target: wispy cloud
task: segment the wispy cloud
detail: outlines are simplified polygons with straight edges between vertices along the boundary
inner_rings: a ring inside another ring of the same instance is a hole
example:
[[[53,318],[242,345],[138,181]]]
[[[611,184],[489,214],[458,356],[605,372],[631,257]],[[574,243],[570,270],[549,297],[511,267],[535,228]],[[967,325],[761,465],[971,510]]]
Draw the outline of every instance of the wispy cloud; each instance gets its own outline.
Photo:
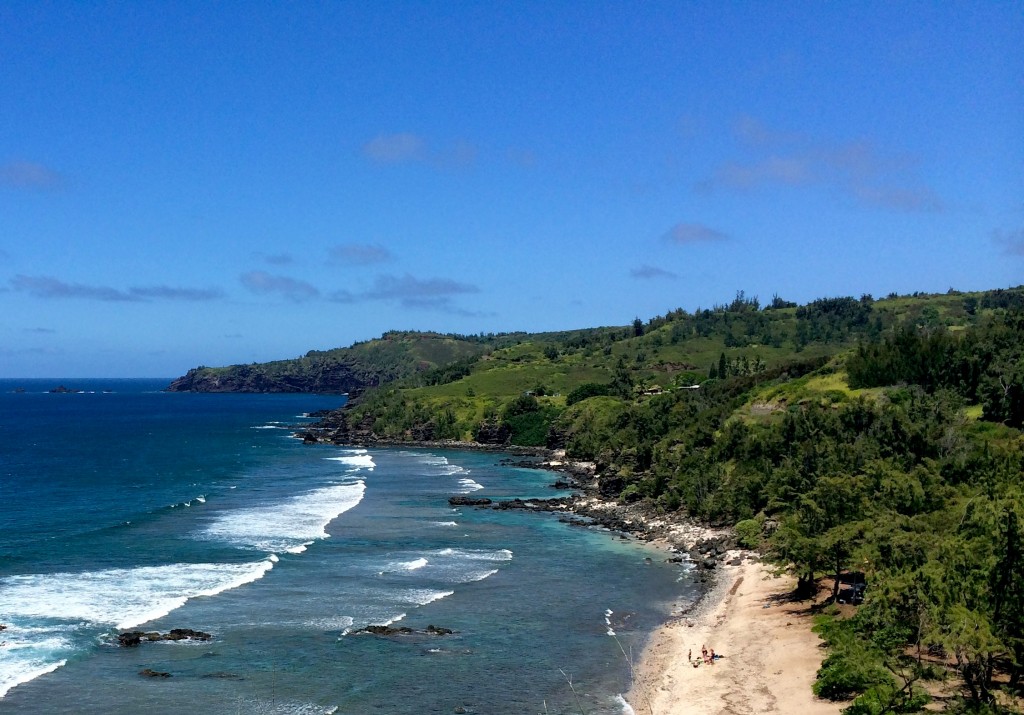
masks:
[[[399,133],[378,135],[363,145],[362,150],[365,157],[376,163],[393,164],[426,160],[428,154],[425,142],[422,137],[412,133],[403,132]]]
[[[449,146],[433,147],[421,136],[410,132],[401,132],[390,134],[380,134],[364,144],[361,149],[363,156],[373,163],[389,165],[423,163],[439,168],[465,168],[476,163],[479,151],[476,145],[464,139],[458,139]]]
[[[1002,248],[1002,252],[1006,255],[1019,256],[1024,257],[1024,228],[1008,231],[997,230],[993,232],[992,237],[994,242]]]
[[[808,183],[814,178],[815,172],[814,164],[808,157],[794,157],[770,156],[748,163],[726,162],[717,169],[711,178],[701,183],[698,187],[703,190],[748,190],[771,184],[781,184],[789,186],[795,186]]]
[[[944,202],[936,193],[926,188],[910,188],[895,186],[854,186],[851,191],[859,199],[865,203],[875,206],[903,212],[922,212],[937,213],[944,210]]]
[[[332,262],[348,265],[362,266],[387,262],[393,260],[394,256],[387,248],[376,244],[344,244],[330,248],[330,258]]]
[[[294,258],[291,254],[285,253],[267,255],[262,258],[268,264],[277,266],[294,264]]]
[[[0,166],[0,186],[18,189],[39,190],[54,190],[62,188],[65,184],[65,179],[62,174],[44,165],[38,163],[25,161],[12,161]]]
[[[698,192],[745,192],[775,186],[787,188],[817,186],[832,188],[859,204],[901,212],[939,212],[945,209],[943,200],[918,178],[918,161],[914,156],[882,150],[870,141],[839,142],[816,140],[801,134],[771,129],[755,117],[745,116],[738,119],[732,127],[733,136],[749,156],[744,159],[724,161],[705,179],[695,185]]]
[[[750,115],[742,115],[735,120],[732,125],[733,135],[742,142],[750,145],[761,146],[799,141],[803,138],[801,134],[780,131],[770,128],[760,120]]]
[[[244,287],[254,293],[263,295],[274,294],[279,294],[293,301],[302,301],[320,297],[319,289],[307,282],[280,275],[273,275],[263,271],[252,271],[244,273],[240,276],[240,281]]]
[[[421,279],[408,274],[400,276],[386,275],[377,276],[370,290],[359,292],[340,290],[329,295],[331,300],[342,303],[353,303],[369,301],[383,301],[394,302],[405,308],[439,311],[468,316],[478,316],[482,314],[472,311],[468,311],[453,304],[453,297],[463,295],[480,293],[480,288],[474,285],[443,278],[433,278]]]
[[[479,293],[479,288],[474,285],[458,282],[450,279],[440,278],[419,279],[407,273],[400,277],[389,275],[378,276],[375,280],[373,288],[365,294],[370,299],[392,299],[409,300],[433,299],[461,294]]]
[[[32,328],[24,328],[23,332],[31,334],[55,334],[57,331],[51,328],[39,327]]]
[[[636,279],[641,279],[645,280],[654,279],[667,279],[674,280],[679,277],[676,273],[654,266],[646,265],[646,264],[630,270],[630,276]]]
[[[537,163],[537,155],[532,151],[527,149],[509,148],[506,153],[507,159],[514,165],[523,168],[529,169],[535,167]]]
[[[8,282],[14,290],[24,292],[38,298],[51,299],[83,299],[110,302],[138,302],[145,300],[140,296],[135,296],[125,291],[113,287],[68,283],[50,276],[28,276],[18,274]]]
[[[131,295],[146,299],[180,301],[192,301],[201,302],[218,300],[224,297],[224,292],[219,289],[198,289],[173,287],[161,285],[148,287],[133,287],[129,289]]]
[[[218,289],[198,289],[163,286],[131,287],[125,290],[107,286],[69,283],[51,276],[28,276],[20,274],[9,280],[9,285],[15,290],[27,293],[37,298],[52,299],[83,299],[110,302],[186,301],[209,301],[223,298],[223,292]]]
[[[728,240],[729,236],[722,232],[699,223],[680,222],[674,225],[662,236],[663,240],[680,245]]]

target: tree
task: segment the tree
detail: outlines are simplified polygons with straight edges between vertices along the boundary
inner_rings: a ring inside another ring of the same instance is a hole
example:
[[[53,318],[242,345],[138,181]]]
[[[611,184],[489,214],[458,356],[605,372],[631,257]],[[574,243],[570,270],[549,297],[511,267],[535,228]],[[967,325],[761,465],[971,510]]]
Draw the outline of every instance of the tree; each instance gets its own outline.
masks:
[[[625,357],[620,357],[614,370],[611,385],[612,392],[623,399],[631,399],[633,395],[634,381],[631,373],[626,364]]]

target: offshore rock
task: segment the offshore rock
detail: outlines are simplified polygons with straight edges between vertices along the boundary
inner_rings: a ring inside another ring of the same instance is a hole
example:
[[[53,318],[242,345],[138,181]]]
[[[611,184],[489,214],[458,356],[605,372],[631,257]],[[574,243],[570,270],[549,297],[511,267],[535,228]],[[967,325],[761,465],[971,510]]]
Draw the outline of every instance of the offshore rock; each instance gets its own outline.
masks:
[[[139,672],[140,676],[155,678],[155,677],[166,678],[170,678],[172,673],[166,672],[155,671],[149,668],[145,668]]]
[[[453,496],[448,499],[448,503],[452,506],[484,506],[492,504],[492,499],[481,497]]]
[[[370,625],[352,632],[356,634],[366,633],[374,635],[386,637],[417,634],[434,636],[449,635],[454,633],[454,630],[442,627],[438,627],[431,624],[425,629],[420,631],[406,626],[396,627],[384,625]]]
[[[164,635],[158,632],[127,631],[118,635],[118,644],[123,647],[136,647],[143,641],[153,642],[160,641],[172,641],[189,640],[208,641],[214,638],[211,634],[190,629],[173,629]]]

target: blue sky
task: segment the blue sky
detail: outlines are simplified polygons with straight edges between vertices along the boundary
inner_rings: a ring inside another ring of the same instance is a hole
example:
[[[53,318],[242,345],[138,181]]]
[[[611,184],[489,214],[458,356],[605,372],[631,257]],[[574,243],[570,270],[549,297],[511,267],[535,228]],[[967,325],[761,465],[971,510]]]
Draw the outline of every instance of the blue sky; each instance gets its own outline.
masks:
[[[737,292],[803,302],[825,296],[984,289],[1024,284],[1024,12],[1017,2],[935,3],[549,2],[53,3],[7,1],[0,9],[0,376],[176,376],[191,367],[286,358],[367,339],[393,328],[467,333],[593,327],[726,302]]]

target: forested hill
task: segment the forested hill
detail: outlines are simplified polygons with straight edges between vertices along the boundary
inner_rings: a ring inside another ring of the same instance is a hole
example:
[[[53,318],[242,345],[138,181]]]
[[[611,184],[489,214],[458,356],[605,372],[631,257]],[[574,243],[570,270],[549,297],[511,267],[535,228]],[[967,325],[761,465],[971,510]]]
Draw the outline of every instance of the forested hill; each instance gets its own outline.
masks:
[[[354,396],[371,387],[472,360],[482,354],[487,347],[500,342],[498,337],[481,338],[422,332],[391,331],[377,339],[355,344],[350,347],[308,352],[304,357],[271,362],[221,367],[197,367],[172,382],[168,391],[223,392],[292,392],[347,393]]]
[[[597,462],[597,486],[606,498],[642,503],[654,513],[733,525],[743,543],[797,574],[804,589],[827,578],[837,605],[821,614],[820,631],[830,649],[814,689],[820,697],[852,701],[844,712],[859,715],[935,711],[994,714],[1020,712],[1024,655],[1024,288],[980,293],[823,299],[798,307],[777,299],[764,307],[740,294],[728,305],[691,313],[677,311],[629,326],[553,336],[520,336],[426,382],[422,375],[383,385],[323,421],[320,436],[342,443],[445,439],[564,448],[568,457]],[[854,583],[867,584],[862,606],[838,606],[839,596]]]
[[[648,403],[680,402],[684,395],[707,396],[738,388],[743,396],[751,386],[789,380],[822,368],[859,346],[882,345],[887,336],[926,334],[951,345],[967,329],[1024,306],[1024,288],[965,294],[894,296],[874,301],[870,296],[822,298],[801,307],[776,297],[765,306],[739,292],[730,303],[690,312],[677,309],[645,321],[638,318],[627,326],[542,334],[522,334],[474,339],[474,350],[455,363],[410,374],[369,393],[336,419],[337,428],[364,439],[471,440],[525,445],[567,446],[582,454],[596,455],[584,443],[592,438],[594,429],[582,429],[581,421],[593,426],[606,419],[619,425],[621,410],[645,408]],[[837,397],[843,377],[828,378],[819,373],[807,390]],[[973,375],[970,399],[976,400],[981,373]],[[914,375],[901,375],[898,382],[915,381]],[[843,360],[827,370],[842,372]],[[609,446],[603,437],[594,437],[605,449]],[[647,467],[641,448],[640,465]],[[824,389],[835,382],[836,390]]]

